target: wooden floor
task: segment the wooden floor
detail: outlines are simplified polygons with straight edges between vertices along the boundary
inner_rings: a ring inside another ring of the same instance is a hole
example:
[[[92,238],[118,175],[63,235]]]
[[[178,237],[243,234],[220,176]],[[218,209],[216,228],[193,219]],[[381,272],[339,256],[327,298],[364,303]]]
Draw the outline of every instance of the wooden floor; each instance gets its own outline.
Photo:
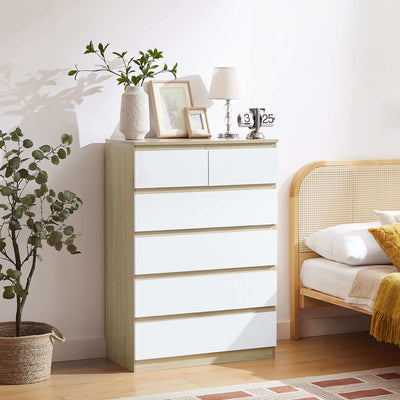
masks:
[[[149,372],[132,373],[105,359],[100,359],[54,363],[50,380],[32,385],[10,386],[0,386],[0,400],[53,400],[57,399],[72,400],[100,400],[147,394],[152,394],[216,386],[232,385],[274,379],[327,374],[352,371],[396,365],[400,365],[400,349],[391,345],[379,344],[366,333],[357,333],[300,339],[300,341],[283,340],[278,342],[275,359],[262,360]]]

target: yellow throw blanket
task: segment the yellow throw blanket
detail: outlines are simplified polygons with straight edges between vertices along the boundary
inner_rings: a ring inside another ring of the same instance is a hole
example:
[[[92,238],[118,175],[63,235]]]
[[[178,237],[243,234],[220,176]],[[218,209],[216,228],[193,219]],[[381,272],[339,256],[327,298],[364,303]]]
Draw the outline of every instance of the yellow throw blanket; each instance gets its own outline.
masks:
[[[376,338],[380,342],[392,343],[400,346],[400,273],[392,273],[383,278],[378,291],[373,311],[370,330],[370,334]]]

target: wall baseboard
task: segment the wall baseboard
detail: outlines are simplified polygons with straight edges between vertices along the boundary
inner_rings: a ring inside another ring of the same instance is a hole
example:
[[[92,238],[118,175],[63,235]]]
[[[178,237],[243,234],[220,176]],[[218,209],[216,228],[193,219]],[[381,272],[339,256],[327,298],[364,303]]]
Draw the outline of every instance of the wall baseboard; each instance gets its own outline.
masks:
[[[278,340],[285,339],[289,339],[290,337],[290,322],[288,321],[284,322],[278,322],[277,325],[277,338]]]
[[[64,343],[60,344],[56,342],[54,346],[53,357],[53,362],[85,359],[96,358],[102,358],[106,357],[106,338],[94,338],[92,339],[68,340]]]

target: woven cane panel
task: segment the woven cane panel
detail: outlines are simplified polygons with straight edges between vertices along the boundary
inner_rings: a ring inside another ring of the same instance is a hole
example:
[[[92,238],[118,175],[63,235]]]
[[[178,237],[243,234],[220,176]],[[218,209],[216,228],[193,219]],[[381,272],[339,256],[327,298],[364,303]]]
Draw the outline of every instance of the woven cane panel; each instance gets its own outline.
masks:
[[[373,209],[390,210],[400,209],[400,164],[381,165],[331,165],[318,167],[310,171],[303,180],[299,192],[299,252],[305,252],[310,251],[304,243],[304,238],[321,229],[339,224],[374,221],[376,218],[373,213]]]

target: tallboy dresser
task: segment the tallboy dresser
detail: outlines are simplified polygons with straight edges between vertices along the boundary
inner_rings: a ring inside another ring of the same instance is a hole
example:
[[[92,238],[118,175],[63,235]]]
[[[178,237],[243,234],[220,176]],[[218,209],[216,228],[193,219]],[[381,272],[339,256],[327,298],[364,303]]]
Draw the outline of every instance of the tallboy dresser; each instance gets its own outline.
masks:
[[[106,323],[107,354],[110,359],[133,371],[235,361],[273,357],[276,343],[276,307],[277,199],[276,193],[277,171],[277,140],[148,139],[135,141],[108,139],[106,145]]]

